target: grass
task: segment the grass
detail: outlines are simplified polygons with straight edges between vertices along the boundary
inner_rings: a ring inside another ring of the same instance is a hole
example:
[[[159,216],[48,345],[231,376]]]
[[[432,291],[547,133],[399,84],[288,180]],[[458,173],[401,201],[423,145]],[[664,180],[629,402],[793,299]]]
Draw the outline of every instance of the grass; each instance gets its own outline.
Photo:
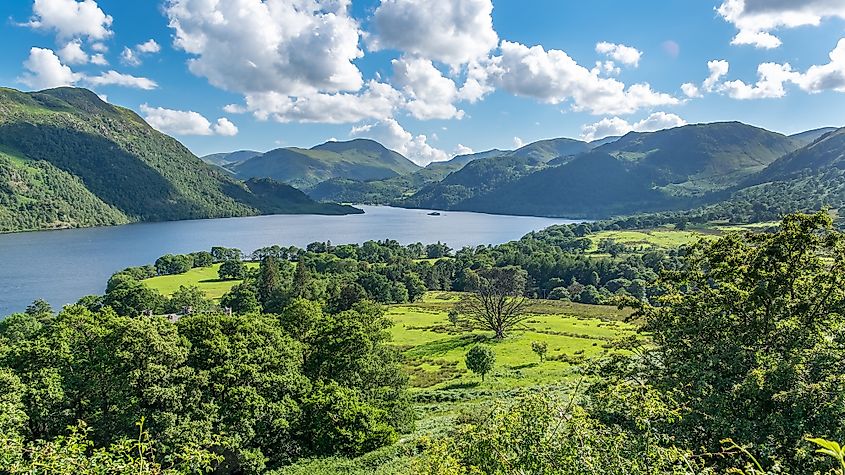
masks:
[[[635,230],[603,231],[590,235],[589,239],[593,242],[588,252],[596,254],[598,243],[603,239],[611,239],[628,246],[641,246],[665,249],[677,248],[682,245],[688,245],[703,240],[714,240],[730,232],[742,232],[747,231],[758,232],[780,224],[777,222],[764,222],[743,225],[723,223],[712,223],[699,227],[682,230],[678,230],[671,226],[648,229]]]
[[[387,313],[394,323],[391,330],[394,344],[402,349],[411,378],[412,391],[434,391],[461,388],[479,388],[480,378],[467,370],[464,360],[467,351],[475,344],[484,343],[492,347],[496,355],[496,367],[483,386],[485,390],[504,390],[542,385],[557,384],[571,380],[575,374],[574,368],[577,364],[590,358],[609,354],[616,351],[612,342],[635,334],[635,327],[622,322],[630,313],[613,307],[585,305],[568,302],[543,301],[530,308],[530,316],[519,329],[500,341],[489,332],[453,326],[448,320],[448,310],[460,299],[460,294],[448,292],[429,292],[421,302],[390,306]],[[547,361],[541,363],[531,349],[531,341],[545,341],[548,345]]]
[[[233,287],[241,282],[240,280],[221,281],[218,277],[218,271],[221,264],[215,264],[209,267],[195,268],[183,274],[161,276],[148,279],[143,281],[145,285],[152,289],[157,290],[164,295],[171,295],[178,290],[180,286],[195,286],[204,291],[207,297],[216,300],[218,300]],[[244,264],[249,268],[257,268],[259,263],[248,262]]]

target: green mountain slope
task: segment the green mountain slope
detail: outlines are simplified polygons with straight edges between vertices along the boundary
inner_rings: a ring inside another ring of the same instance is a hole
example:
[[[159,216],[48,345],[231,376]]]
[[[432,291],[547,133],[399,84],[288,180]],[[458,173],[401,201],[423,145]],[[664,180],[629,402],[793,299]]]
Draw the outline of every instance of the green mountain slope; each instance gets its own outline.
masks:
[[[0,147],[4,152],[3,213],[7,218],[0,229],[4,231],[122,223],[130,221],[151,221],[253,215],[281,211],[281,198],[287,190],[277,187],[280,199],[272,202],[253,194],[245,184],[230,177],[227,173],[201,161],[176,140],[153,129],[132,111],[105,103],[95,94],[85,89],[59,88],[39,92],[25,93],[11,89],[0,89]],[[84,200],[85,206],[76,207],[76,200]]]
[[[599,147],[558,166],[541,167],[519,178],[491,188],[485,192],[447,205],[451,209],[500,213],[598,217],[636,212],[678,208],[704,202],[714,194],[734,186],[796,148],[795,143],[786,136],[739,123],[716,123],[687,126],[650,133],[630,133],[616,141]],[[433,200],[411,204],[424,207],[443,203]]]
[[[328,179],[339,178],[358,180],[380,180],[410,174],[421,168],[397,152],[389,150],[375,141],[363,139],[357,139],[346,142],[328,142],[310,149],[292,148],[276,149],[228,167],[240,178],[267,177],[301,188],[308,188]]]

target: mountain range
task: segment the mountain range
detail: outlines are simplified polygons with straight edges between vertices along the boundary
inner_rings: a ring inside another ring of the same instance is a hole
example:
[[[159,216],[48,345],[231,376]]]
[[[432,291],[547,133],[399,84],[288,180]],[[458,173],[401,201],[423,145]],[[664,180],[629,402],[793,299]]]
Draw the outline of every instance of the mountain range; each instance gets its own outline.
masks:
[[[0,89],[0,232],[154,221],[280,213],[348,214],[362,211],[335,202],[389,204],[401,207],[563,217],[600,218],[640,213],[689,209],[734,201],[747,208],[763,201],[768,210],[779,209],[779,201],[797,209],[845,206],[845,129],[821,128],[789,136],[737,122],[694,124],[653,132],[633,132],[592,142],[563,138],[543,140],[512,150],[493,150],[463,155],[422,167],[373,140],[330,141],[311,148],[282,148],[264,152],[247,150],[196,157],[176,140],[157,131],[131,110],[107,104],[91,91],[70,87],[27,93],[5,88]]]
[[[420,167],[397,152],[388,149],[374,140],[356,139],[344,142],[331,141],[308,149],[298,148],[281,148],[250,156],[253,152],[238,152],[224,155],[222,166],[241,179],[268,177],[299,188],[306,188],[333,178],[343,178],[363,181],[389,179],[418,171]],[[222,161],[218,153],[204,158],[211,163]]]
[[[109,225],[133,222],[240,216],[273,213],[349,214],[361,211],[351,207],[314,201],[295,188],[267,179],[240,181],[216,167],[204,163],[176,140],[153,129],[139,116],[130,110],[108,104],[90,90],[75,88],[60,88],[28,93],[0,87],[0,232],[85,226]]]
[[[821,153],[821,147],[838,137],[838,128],[821,128],[789,136],[737,122],[688,125],[654,132],[634,132],[589,143],[570,139],[552,139],[533,143],[512,151],[494,150],[454,157],[451,161],[433,163],[420,170],[384,180],[359,180],[349,177],[336,177],[305,189],[314,199],[365,203],[388,204],[405,207],[510,214],[600,218],[646,212],[687,209],[727,200],[734,196],[753,196],[755,191],[745,189],[773,181],[778,182],[777,190],[806,189],[806,181],[787,187],[783,180],[796,180],[796,174],[826,174],[826,183],[833,187],[829,172],[837,166],[830,163],[809,171],[800,166]],[[816,188],[815,196],[831,196]],[[799,191],[793,191],[794,196],[802,196]]]

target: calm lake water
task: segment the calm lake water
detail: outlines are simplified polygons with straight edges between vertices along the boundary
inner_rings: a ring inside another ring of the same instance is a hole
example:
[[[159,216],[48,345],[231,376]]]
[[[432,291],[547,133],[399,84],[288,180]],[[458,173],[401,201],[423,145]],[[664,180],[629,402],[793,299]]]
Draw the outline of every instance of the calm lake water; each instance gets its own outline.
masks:
[[[456,249],[469,245],[498,244],[517,239],[529,232],[557,224],[577,222],[563,219],[490,215],[460,212],[441,212],[442,216],[429,216],[427,210],[411,210],[387,207],[358,206],[367,212],[362,215],[339,216],[283,215],[138,224],[110,227],[36,232],[0,235],[0,316],[22,310],[35,299],[44,298],[57,309],[86,295],[103,293],[107,280],[113,273],[126,267],[153,263],[159,256],[169,253],[185,253],[209,249],[216,245],[238,248],[246,252],[274,244],[303,247],[312,242],[331,240],[333,244],[360,243],[369,240],[394,239],[404,244],[444,242]]]

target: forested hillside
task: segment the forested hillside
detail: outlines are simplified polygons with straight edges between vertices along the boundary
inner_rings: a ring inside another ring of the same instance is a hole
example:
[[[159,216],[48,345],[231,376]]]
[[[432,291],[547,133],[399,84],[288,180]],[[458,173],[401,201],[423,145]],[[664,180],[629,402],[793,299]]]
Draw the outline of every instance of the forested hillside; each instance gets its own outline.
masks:
[[[286,211],[283,197],[291,192],[280,184],[270,203],[258,198],[245,184],[232,178],[225,172],[204,163],[174,139],[154,130],[132,111],[107,104],[87,89],[59,88],[35,93],[24,93],[10,89],[0,89],[0,149],[3,153],[1,231],[125,223],[129,221],[150,221],[237,216]],[[290,212],[310,211],[332,213],[353,211],[298,201]],[[80,206],[66,205],[78,201]]]

